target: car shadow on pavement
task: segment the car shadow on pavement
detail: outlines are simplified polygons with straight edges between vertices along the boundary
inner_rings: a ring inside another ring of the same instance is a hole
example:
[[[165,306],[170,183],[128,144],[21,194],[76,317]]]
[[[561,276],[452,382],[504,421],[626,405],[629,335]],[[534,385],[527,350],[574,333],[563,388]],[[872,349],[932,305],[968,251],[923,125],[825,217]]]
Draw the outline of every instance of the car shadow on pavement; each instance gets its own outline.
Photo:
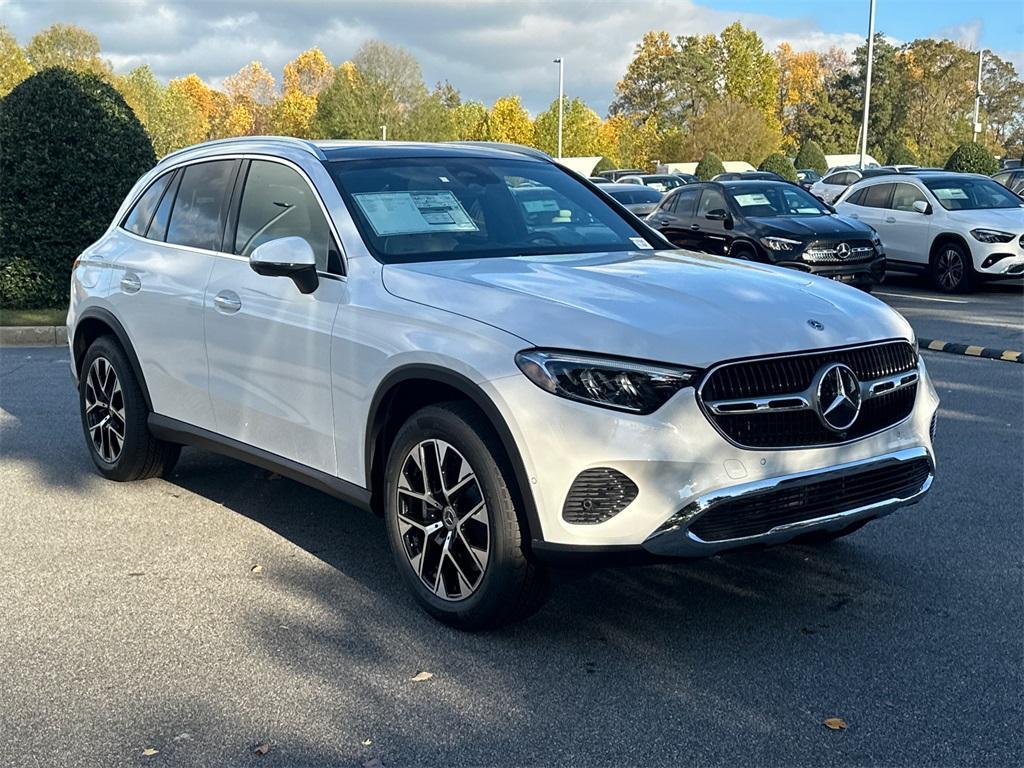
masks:
[[[399,757],[401,764],[430,764],[455,753],[464,764],[588,763],[626,764],[698,754],[709,760],[707,733],[746,729],[753,741],[784,725],[766,711],[763,697],[785,697],[789,682],[774,680],[772,695],[763,689],[780,668],[802,679],[814,668],[831,667],[832,638],[865,634],[877,619],[879,603],[900,603],[909,581],[920,578],[853,539],[818,548],[794,545],[676,564],[556,573],[552,599],[536,616],[520,624],[485,633],[462,633],[438,624],[420,611],[394,569],[381,520],[301,485],[219,456],[191,451],[169,480],[181,488],[219,503],[278,534],[307,555],[266,564],[262,574],[269,596],[251,606],[248,630],[273,662],[296,676],[352,691],[373,715],[362,731],[341,737],[337,760]],[[737,659],[758,673],[741,685],[722,686]],[[350,716],[338,710],[317,713],[335,724],[340,736],[353,727]],[[783,702],[785,717],[807,718],[810,728],[821,713]],[[351,748],[363,735],[373,735],[374,749]],[[423,669],[435,675],[428,683],[412,683],[411,678]],[[444,733],[443,750],[423,735]],[[626,752],[626,744],[644,743],[640,752]],[[674,722],[671,744],[661,731]]]

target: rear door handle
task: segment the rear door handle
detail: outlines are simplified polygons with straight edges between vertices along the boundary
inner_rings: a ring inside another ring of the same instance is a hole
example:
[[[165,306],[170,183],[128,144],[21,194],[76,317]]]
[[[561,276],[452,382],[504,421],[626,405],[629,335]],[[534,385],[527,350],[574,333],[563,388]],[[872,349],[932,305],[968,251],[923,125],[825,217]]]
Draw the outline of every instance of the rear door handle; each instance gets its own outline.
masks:
[[[233,314],[239,311],[241,307],[241,301],[237,294],[232,291],[225,291],[220,292],[216,295],[213,301],[215,308],[220,312],[226,314]]]
[[[129,294],[137,293],[141,288],[141,280],[139,276],[132,272],[127,272],[122,278],[120,282],[120,287],[123,292]]]
[[[891,224],[896,223],[896,219],[893,217],[886,217],[884,221]]]
[[[695,231],[699,231],[700,229],[700,225],[698,224],[691,224],[689,228],[690,230]]]

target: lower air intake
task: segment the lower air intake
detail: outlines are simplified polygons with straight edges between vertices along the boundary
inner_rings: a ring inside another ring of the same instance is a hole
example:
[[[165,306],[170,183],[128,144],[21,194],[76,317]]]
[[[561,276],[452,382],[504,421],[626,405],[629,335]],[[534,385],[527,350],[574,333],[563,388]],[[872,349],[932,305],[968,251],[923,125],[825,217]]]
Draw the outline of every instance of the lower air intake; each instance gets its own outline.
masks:
[[[586,470],[578,475],[571,486],[562,511],[562,516],[565,521],[576,524],[597,524],[606,521],[626,508],[638,496],[638,489],[635,483],[622,473],[610,468],[595,468]]]

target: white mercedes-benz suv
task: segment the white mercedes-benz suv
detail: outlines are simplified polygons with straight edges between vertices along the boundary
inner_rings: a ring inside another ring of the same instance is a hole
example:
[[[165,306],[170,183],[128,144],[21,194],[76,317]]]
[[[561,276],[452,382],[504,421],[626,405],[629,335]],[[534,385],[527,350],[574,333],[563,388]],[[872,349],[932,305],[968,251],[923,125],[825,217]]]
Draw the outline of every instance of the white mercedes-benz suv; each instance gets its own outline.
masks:
[[[73,270],[68,329],[86,444],[101,474],[120,482],[157,476],[173,465],[183,444],[219,450],[382,513],[399,573],[427,612],[464,629],[492,626],[529,614],[544,600],[551,562],[704,556],[739,547],[836,538],[925,495],[934,477],[932,431],[938,401],[907,321],[879,301],[847,286],[790,270],[677,250],[593,185],[535,151],[504,145],[315,142],[278,138],[249,138],[204,144],[167,156],[135,185],[103,236],[81,254]]]

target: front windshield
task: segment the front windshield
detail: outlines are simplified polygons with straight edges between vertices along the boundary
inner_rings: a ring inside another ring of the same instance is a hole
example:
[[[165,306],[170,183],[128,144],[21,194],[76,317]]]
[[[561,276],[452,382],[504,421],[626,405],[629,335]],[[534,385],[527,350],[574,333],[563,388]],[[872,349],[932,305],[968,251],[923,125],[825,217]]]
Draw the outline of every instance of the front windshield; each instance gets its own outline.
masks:
[[[923,181],[945,210],[968,210],[1018,208],[1023,206],[1021,199],[996,182],[988,179],[966,177],[962,178],[944,177],[934,179],[925,177]]]
[[[552,163],[527,160],[455,157],[429,157],[327,162],[328,168],[372,254],[384,263],[632,250],[660,245],[608,204],[604,198]]]
[[[726,189],[727,195],[745,216],[762,217],[823,215],[830,213],[818,200],[798,186],[783,183],[769,184],[730,185]]]

